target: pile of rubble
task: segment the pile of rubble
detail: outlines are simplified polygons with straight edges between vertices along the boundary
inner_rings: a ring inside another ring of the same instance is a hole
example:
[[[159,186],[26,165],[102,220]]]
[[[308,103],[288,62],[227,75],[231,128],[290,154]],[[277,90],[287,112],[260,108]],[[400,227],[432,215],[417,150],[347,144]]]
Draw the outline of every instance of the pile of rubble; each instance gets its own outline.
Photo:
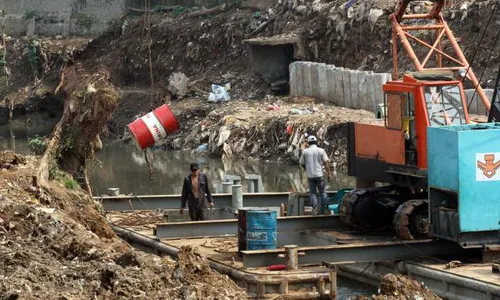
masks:
[[[0,266],[0,295],[6,299],[28,298],[87,299],[109,299],[113,298],[130,299],[246,299],[246,294],[229,278],[210,269],[208,262],[190,249],[181,249],[178,261],[135,251],[129,246],[116,237],[102,216],[97,213],[96,204],[80,190],[67,190],[62,183],[54,181],[47,187],[36,187],[33,178],[38,161],[31,157],[26,158],[10,153],[3,152],[0,156],[1,175],[0,184]]]
[[[357,296],[355,300],[370,300],[368,299],[377,300],[438,300],[442,299],[425,287],[424,284],[410,278],[401,275],[387,274],[383,278],[377,295],[372,295],[371,297],[361,296]]]

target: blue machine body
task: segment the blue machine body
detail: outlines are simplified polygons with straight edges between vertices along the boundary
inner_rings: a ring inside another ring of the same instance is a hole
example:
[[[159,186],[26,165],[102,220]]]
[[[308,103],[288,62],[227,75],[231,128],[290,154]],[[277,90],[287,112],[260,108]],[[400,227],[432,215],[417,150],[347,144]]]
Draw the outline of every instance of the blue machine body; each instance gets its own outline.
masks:
[[[500,214],[500,124],[496,123],[475,124],[456,126],[428,127],[428,173],[431,231],[434,236],[458,242],[464,247],[477,247],[490,242],[495,242],[498,238]]]

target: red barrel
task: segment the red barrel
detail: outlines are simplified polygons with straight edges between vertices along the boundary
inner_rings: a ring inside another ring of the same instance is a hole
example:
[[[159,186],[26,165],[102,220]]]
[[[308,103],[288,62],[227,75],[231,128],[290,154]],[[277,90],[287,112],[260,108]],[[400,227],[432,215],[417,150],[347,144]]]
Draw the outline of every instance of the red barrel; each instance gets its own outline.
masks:
[[[170,134],[172,134],[179,129],[180,126],[171,109],[165,104],[164,104],[153,111],[138,119],[128,125],[128,128],[138,148],[142,150],[153,145],[160,140],[165,138]]]

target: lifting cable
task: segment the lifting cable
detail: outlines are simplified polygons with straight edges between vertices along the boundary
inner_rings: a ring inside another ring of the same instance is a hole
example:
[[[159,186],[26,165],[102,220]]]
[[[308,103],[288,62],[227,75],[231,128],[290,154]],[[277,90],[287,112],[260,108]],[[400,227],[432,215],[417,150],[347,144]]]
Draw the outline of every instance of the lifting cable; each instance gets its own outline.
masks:
[[[479,88],[479,84],[482,80],[487,67],[494,51],[497,43],[500,37],[500,28],[497,33],[494,41],[492,46],[490,48],[490,52],[486,61],[486,63],[481,73],[480,77],[478,81],[478,84],[474,90],[474,94],[472,96],[467,108],[469,110],[470,107],[475,96],[476,96],[477,90]]]
[[[470,69],[476,58],[477,53],[478,53],[487,31],[489,27],[492,20],[494,14],[498,5],[498,2],[495,2],[495,4],[491,13],[489,17],[488,21],[484,30],[479,40],[476,44],[477,45],[474,52],[472,56],[472,58],[466,71],[465,75],[462,79],[462,83],[463,83]]]
[[[475,60],[484,39],[487,31],[495,14],[499,1],[496,1],[489,17],[487,23],[479,40],[476,44],[477,45],[472,56],[472,58],[466,71],[465,75],[462,79],[462,83],[464,82]],[[474,93],[468,105],[468,110],[475,96],[483,75],[486,68],[486,66],[485,65],[482,72],[481,77],[478,81],[478,85],[474,87],[475,89]],[[495,43],[493,46],[494,49],[494,47],[498,38],[498,33],[497,36],[497,40],[496,38]],[[490,55],[491,57],[491,52]]]

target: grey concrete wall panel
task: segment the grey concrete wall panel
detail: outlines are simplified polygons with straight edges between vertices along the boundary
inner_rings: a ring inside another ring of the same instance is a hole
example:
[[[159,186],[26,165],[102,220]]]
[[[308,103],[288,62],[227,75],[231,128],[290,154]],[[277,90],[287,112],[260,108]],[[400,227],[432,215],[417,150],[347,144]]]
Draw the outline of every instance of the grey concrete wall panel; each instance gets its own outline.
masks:
[[[326,65],[325,72],[326,72],[327,90],[326,100],[330,103],[336,104],[336,97],[337,97],[335,89],[336,84],[335,79],[335,73],[336,69],[330,65]]]
[[[307,96],[311,96],[313,95],[312,90],[313,86],[312,79],[312,74],[313,70],[312,63],[308,62],[307,61],[304,65],[303,71],[304,89],[304,95]]]
[[[351,97],[350,95],[351,101],[351,108],[360,108],[359,89],[358,71],[353,70],[349,72],[350,80],[350,87]]]
[[[342,68],[338,68],[334,70],[335,86],[335,100],[334,100],[336,105],[344,107],[346,104],[344,92],[344,84],[343,77],[344,69]]]
[[[289,64],[289,72],[290,76],[289,77],[290,95],[293,96],[298,96],[297,90],[298,92],[297,85],[297,62],[296,62]]]
[[[319,98],[320,98],[325,101],[329,101],[328,91],[330,86],[333,86],[334,82],[329,82],[327,75],[328,66],[326,64],[322,64],[318,66],[318,71],[319,91]]]
[[[361,109],[366,110],[370,110],[371,105],[367,89],[367,72],[359,72],[358,75],[358,91],[359,105]]]
[[[351,78],[349,71],[345,70],[343,71],[342,72],[343,94],[344,94],[344,106],[349,108],[352,107],[351,96],[351,82],[350,78]]]
[[[369,101],[369,106],[367,106],[367,110],[369,111],[376,112],[376,108],[377,98],[375,86],[375,74],[373,73],[368,73],[366,77],[367,97],[368,103]]]
[[[310,96],[318,98],[320,97],[320,91],[319,72],[319,67],[322,65],[318,63],[312,63],[311,66],[311,70],[310,74],[311,78],[311,92]]]

